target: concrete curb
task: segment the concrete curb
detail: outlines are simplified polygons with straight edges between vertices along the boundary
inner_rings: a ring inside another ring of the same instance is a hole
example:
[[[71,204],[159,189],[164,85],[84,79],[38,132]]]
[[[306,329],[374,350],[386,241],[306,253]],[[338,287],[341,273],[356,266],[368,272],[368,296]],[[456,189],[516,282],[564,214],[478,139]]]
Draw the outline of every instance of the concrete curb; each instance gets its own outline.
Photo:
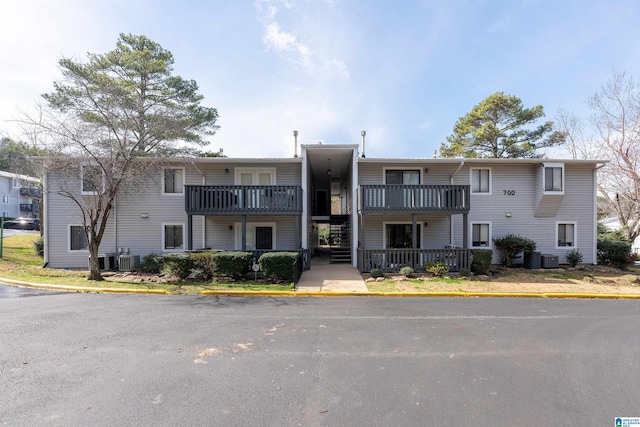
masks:
[[[342,297],[346,296],[393,297],[500,297],[523,298],[562,298],[585,299],[640,299],[640,294],[599,294],[577,293],[510,293],[484,292],[357,292],[341,291],[331,292],[309,291],[253,291],[231,290],[207,290],[201,292],[200,296],[269,296],[292,297]],[[172,295],[168,290],[142,289],[112,288],[104,288],[33,283],[4,278],[0,277],[0,281],[11,285],[50,290],[93,293],[119,293]]]
[[[120,293],[143,294],[163,294],[167,295],[171,294],[168,290],[142,289],[112,288],[71,286],[48,284],[42,284],[20,281],[12,279],[2,278],[0,276],[0,282],[6,283],[12,285],[33,288],[51,290],[92,293]]]
[[[563,298],[586,299],[640,299],[640,294],[597,294],[575,293],[504,293],[488,292],[484,293],[480,292],[349,292],[345,291],[331,292],[307,291],[244,291],[222,290],[210,290],[201,292],[201,296],[270,296],[315,297],[353,296],[390,297],[501,297],[524,298]]]

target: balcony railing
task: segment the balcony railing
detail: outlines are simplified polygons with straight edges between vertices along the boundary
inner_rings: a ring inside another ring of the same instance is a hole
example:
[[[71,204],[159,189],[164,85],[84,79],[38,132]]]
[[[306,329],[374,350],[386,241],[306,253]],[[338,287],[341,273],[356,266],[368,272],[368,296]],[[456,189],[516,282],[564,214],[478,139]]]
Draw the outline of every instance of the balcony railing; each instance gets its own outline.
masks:
[[[204,215],[230,215],[253,214],[293,215],[302,213],[302,188],[298,186],[270,185],[260,186],[244,186],[240,185],[228,186],[213,185],[209,186],[197,186],[187,185],[185,189],[185,209],[187,214]]]
[[[388,185],[359,185],[359,208],[361,212],[437,212],[464,213],[469,211],[470,205],[470,187],[466,185],[401,185],[392,184]]]
[[[411,267],[416,271],[424,271],[424,266],[426,262],[443,263],[448,265],[451,271],[455,271],[470,270],[472,258],[472,253],[470,249],[358,249],[358,269],[362,272],[369,272],[373,269],[377,268],[385,272],[398,272],[402,267],[407,266]]]
[[[39,205],[31,203],[33,204],[20,204],[20,211],[23,212],[30,212],[28,213],[38,212],[38,206]]]
[[[38,188],[34,188],[22,187],[19,192],[21,196],[25,196],[38,198],[42,197],[42,190]]]

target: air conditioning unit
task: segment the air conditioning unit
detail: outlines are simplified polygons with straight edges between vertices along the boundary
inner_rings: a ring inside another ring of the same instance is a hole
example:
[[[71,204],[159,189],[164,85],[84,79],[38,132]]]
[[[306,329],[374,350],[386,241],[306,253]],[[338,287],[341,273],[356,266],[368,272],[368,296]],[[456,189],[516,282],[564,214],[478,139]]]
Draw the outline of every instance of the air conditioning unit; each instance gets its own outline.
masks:
[[[136,266],[140,264],[140,255],[119,255],[119,271],[133,271]]]
[[[99,254],[98,257],[99,267],[101,271],[106,270],[112,270],[116,268],[116,254]],[[91,263],[91,257],[89,257],[88,264],[89,270]]]

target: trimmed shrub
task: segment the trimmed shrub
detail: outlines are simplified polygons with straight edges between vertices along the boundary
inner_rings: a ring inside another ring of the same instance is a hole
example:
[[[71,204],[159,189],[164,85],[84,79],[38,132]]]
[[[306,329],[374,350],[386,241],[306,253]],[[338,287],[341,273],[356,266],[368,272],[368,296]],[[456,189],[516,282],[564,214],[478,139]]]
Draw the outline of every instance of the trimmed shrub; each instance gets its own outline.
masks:
[[[43,258],[44,256],[44,241],[42,237],[40,237],[33,241],[33,245],[34,251],[36,255]]]
[[[441,263],[428,262],[426,263],[425,263],[424,267],[426,271],[432,274],[436,277],[444,277],[446,273],[450,272],[449,271],[449,267],[447,264]]]
[[[602,239],[598,239],[597,244],[597,258],[599,264],[613,266],[621,269],[625,269],[634,263],[637,255],[631,253],[631,245],[626,242],[617,241]]]
[[[136,270],[144,273],[157,274],[161,272],[162,268],[162,264],[161,255],[153,253],[144,256],[141,260],[140,264],[136,268]]]
[[[300,255],[296,252],[270,252],[262,255],[259,260],[259,264],[264,278],[271,281],[280,282],[287,282],[292,280],[293,276],[293,265]]]
[[[492,251],[488,249],[472,249],[472,254],[471,273],[483,275],[488,275],[491,264],[492,256]]]
[[[522,252],[534,252],[536,248],[536,242],[530,239],[514,234],[507,234],[505,236],[493,239],[496,248],[503,252],[503,257],[502,261],[505,266],[511,266],[514,259]]]
[[[577,249],[573,249],[568,252],[567,251],[566,258],[567,262],[573,267],[575,268],[577,265],[583,261],[583,256],[579,250]]]
[[[214,276],[215,272],[214,267],[214,263],[212,257],[216,252],[212,251],[208,251],[204,252],[197,252],[191,254],[192,264],[192,278],[198,280],[202,280],[206,281],[211,280]]]
[[[163,274],[176,277],[181,280],[186,280],[191,276],[194,265],[190,254],[184,253],[172,253],[161,256],[162,269],[161,270]]]
[[[378,268],[375,268],[370,271],[370,277],[374,278],[383,277],[384,277],[384,273],[382,269]]]
[[[408,278],[412,276],[414,273],[414,269],[408,266],[405,266],[400,269],[400,273],[404,276]]]
[[[236,280],[242,279],[248,271],[250,265],[253,258],[253,253],[249,252],[219,252],[212,255],[211,259],[213,267],[214,275],[218,279],[227,277]]]

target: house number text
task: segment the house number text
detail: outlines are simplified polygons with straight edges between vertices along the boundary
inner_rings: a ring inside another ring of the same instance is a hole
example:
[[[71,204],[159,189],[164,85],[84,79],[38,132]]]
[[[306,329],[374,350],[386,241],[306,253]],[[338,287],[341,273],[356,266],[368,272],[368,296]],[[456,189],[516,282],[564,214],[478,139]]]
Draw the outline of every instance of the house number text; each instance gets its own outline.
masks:
[[[503,190],[503,195],[510,196],[515,196],[516,192],[515,190]]]

